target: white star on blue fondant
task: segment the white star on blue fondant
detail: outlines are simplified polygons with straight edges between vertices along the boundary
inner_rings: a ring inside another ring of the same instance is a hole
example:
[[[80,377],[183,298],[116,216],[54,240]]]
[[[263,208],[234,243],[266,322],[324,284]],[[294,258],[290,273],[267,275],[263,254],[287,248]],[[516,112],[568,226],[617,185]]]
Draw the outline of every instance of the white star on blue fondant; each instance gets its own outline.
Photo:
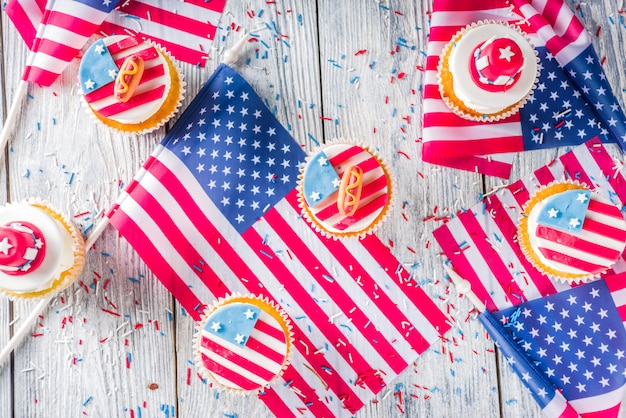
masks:
[[[217,336],[229,342],[238,346],[244,346],[247,342],[259,318],[260,308],[250,304],[237,302],[226,305],[220,308],[210,315],[203,327],[204,331]]]
[[[303,182],[304,196],[308,205],[311,206],[331,195],[337,191],[340,183],[340,178],[324,152],[323,151],[318,153],[306,167]]]
[[[537,223],[541,225],[547,226],[567,232],[581,232],[589,203],[591,194],[589,190],[576,189],[566,191],[553,196],[546,200],[545,204],[538,216]]]
[[[79,70],[79,77],[83,91],[86,94],[110,83],[114,82],[118,72],[118,68],[102,39],[96,41],[85,53],[81,62]]]

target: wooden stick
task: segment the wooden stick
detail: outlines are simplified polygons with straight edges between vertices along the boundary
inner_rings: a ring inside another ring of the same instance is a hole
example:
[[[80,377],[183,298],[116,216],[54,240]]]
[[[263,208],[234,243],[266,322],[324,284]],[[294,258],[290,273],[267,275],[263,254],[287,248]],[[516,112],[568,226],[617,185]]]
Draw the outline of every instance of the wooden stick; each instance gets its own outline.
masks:
[[[16,122],[18,110],[22,103],[28,88],[28,81],[21,80],[18,85],[16,92],[9,110],[0,135],[0,150],[4,150],[13,131],[16,125]],[[4,153],[3,153],[0,153],[0,162]]]

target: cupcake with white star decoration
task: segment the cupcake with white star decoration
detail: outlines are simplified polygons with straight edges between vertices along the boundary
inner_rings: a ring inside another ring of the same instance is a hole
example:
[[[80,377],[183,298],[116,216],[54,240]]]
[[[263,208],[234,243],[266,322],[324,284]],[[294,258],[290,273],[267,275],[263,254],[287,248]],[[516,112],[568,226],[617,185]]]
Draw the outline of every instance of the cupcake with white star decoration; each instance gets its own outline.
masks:
[[[135,37],[123,35],[116,35],[96,40],[83,55],[79,69],[79,80],[83,100],[92,115],[102,123],[123,132],[134,134],[148,133],[160,127],[175,115],[181,104],[185,90],[185,84],[179,71],[174,65],[170,56],[164,49]]]
[[[373,233],[390,212],[392,198],[392,176],[389,169],[378,154],[371,149],[351,142],[335,141],[319,150],[309,157],[300,176],[298,191],[300,206],[306,219],[322,234],[336,238],[361,237],[369,233]]]
[[[574,181],[563,181],[551,183],[535,192],[525,205],[518,226],[517,239],[522,251],[530,262],[539,270],[547,275],[561,280],[578,282],[597,277],[608,270],[620,257],[626,246],[626,223],[623,215],[619,208],[606,198],[591,190],[587,186]]]
[[[286,314],[277,304],[262,296],[233,294],[225,298],[221,298],[211,307],[207,308],[197,326],[194,345],[195,361],[201,375],[211,381],[216,387],[226,389],[241,394],[258,393],[282,375],[289,363],[289,357],[294,344],[291,323]]]
[[[520,30],[517,26],[498,21],[479,21],[471,24],[456,33],[443,49],[439,59],[437,77],[441,98],[456,115],[469,120],[488,122],[500,120],[516,113],[524,105],[534,89],[539,75],[538,57],[526,34]]]
[[[70,220],[43,200],[32,199],[24,202],[7,204],[0,207],[0,292],[12,298],[33,298],[40,297],[65,289],[81,274],[84,264],[85,246],[81,235]]]

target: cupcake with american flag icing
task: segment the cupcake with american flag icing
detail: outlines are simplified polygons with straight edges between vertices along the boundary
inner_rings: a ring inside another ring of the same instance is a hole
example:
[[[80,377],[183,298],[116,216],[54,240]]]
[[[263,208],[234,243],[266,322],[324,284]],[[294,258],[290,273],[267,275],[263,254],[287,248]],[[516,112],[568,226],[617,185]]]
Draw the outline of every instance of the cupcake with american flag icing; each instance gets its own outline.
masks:
[[[106,125],[120,131],[132,134],[148,133],[162,126],[177,112],[183,98],[185,84],[180,73],[173,63],[168,53],[159,47],[133,36],[115,35],[97,40],[88,49],[82,57],[79,70],[79,80],[83,100],[92,115]]]
[[[314,228],[323,234],[336,239],[340,238],[361,237],[374,231],[388,215],[392,199],[392,175],[380,156],[371,149],[354,143],[338,141],[322,148],[308,158],[301,175],[298,188],[300,206],[306,219],[310,221]]]
[[[563,281],[581,282],[597,277],[607,271],[620,257],[626,246],[626,222],[619,208],[606,198],[591,190],[586,186],[574,181],[552,182],[539,189],[525,205],[518,226],[517,238],[522,251],[535,267],[545,274]]]
[[[201,375],[213,382],[215,386],[242,394],[257,393],[280,377],[289,364],[289,357],[293,347],[293,338],[291,322],[284,311],[270,300],[261,296],[233,294],[214,303],[212,307],[206,309],[198,324],[195,339],[195,360]]]

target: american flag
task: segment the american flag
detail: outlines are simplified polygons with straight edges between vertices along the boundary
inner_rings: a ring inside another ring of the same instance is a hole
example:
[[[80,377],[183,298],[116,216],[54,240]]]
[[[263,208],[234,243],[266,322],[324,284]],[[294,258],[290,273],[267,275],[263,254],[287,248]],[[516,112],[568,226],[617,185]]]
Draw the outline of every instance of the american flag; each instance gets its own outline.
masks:
[[[558,298],[573,287],[578,290],[581,286],[550,279],[535,268],[525,257],[516,239],[517,224],[521,216],[522,208],[536,190],[556,180],[575,180],[588,187],[618,208],[622,208],[626,199],[626,180],[620,171],[621,165],[613,161],[601,142],[596,137],[537,170],[533,174],[506,187],[485,198],[482,202],[459,214],[449,222],[434,231],[435,238],[457,274],[470,282],[472,292],[486,305],[486,312],[479,317],[494,336],[500,336],[498,323],[489,325],[489,311],[497,317],[499,311],[510,313],[524,308],[529,301],[540,301],[553,295]],[[607,321],[616,321],[626,327],[626,262],[623,254],[599,283],[605,283],[609,292],[602,300],[609,310],[611,318]],[[622,392],[614,393],[619,400],[614,403],[589,401],[564,403],[564,399],[571,400],[567,396],[562,397],[559,392],[552,392],[554,399],[550,395],[542,396],[538,401],[548,416],[571,416],[572,407],[579,412],[588,411],[590,403],[599,408],[614,406],[622,397]],[[541,392],[538,383],[546,377],[543,372],[528,372],[513,363],[514,369],[531,389],[534,396]],[[579,383],[587,384],[583,368],[579,369],[569,377],[574,386]],[[506,338],[500,338],[503,353],[514,352]],[[568,338],[554,339],[555,344],[569,343]],[[524,375],[531,375],[536,382],[530,382]],[[530,356],[540,356],[539,347]],[[551,403],[544,404],[550,397]]]
[[[422,158],[428,162],[505,178],[509,178],[513,156],[510,152],[579,144],[597,135],[603,142],[626,141],[626,119],[608,83],[588,33],[567,5],[561,0],[535,1],[515,0],[513,10],[505,0],[491,0],[484,2],[436,0],[434,4],[430,30],[424,92],[424,124]],[[440,53],[445,45],[458,30],[471,22],[486,19],[498,20],[516,24],[528,35],[538,54],[540,62],[540,78],[534,93],[518,114],[497,122],[485,123],[468,121],[455,115],[446,107],[439,94],[436,76]]]
[[[569,289],[572,285],[559,281],[553,281],[539,271],[526,259],[516,239],[517,227],[523,207],[536,190],[556,180],[577,180],[621,209],[626,202],[626,180],[620,171],[620,165],[615,163],[598,139],[592,139],[537,170],[529,176],[495,192],[473,207],[459,214],[449,222],[434,231],[434,236],[459,275],[469,281],[474,292],[490,311],[504,309],[531,300]],[[626,263],[623,253],[612,268],[614,273],[626,272]]]
[[[199,319],[204,305],[233,292],[261,294],[285,309],[294,326],[295,349],[281,382],[259,396],[277,416],[294,416],[306,411],[315,416],[336,416],[357,411],[449,328],[444,315],[381,241],[374,234],[359,240],[338,241],[321,236],[300,214],[296,186],[300,163],[306,157],[301,147],[277,121],[248,84],[230,67],[221,64],[111,210],[110,221],[136,250],[149,267],[195,319]]]
[[[9,0],[5,8],[7,14],[17,27],[19,32],[29,47],[30,52],[22,79],[45,86],[50,86],[64,70],[69,62],[73,59],[104,20],[111,10],[116,7],[119,0]]]
[[[149,39],[159,44],[171,53],[176,59],[196,65],[204,66],[219,22],[220,17],[227,0],[131,0],[123,3],[109,15],[101,27],[101,32],[108,35],[115,34],[130,34]]]
[[[267,382],[273,380],[282,370],[285,358],[288,354],[290,342],[281,324],[273,315],[246,301],[230,301],[219,307],[208,315],[200,331],[200,359],[203,365],[211,371],[213,378],[229,387],[249,391],[262,389]]]
[[[522,356],[527,356],[536,367],[536,373],[529,371],[522,372],[520,376],[531,389],[534,398],[548,417],[572,417],[577,413],[582,417],[616,417],[619,412],[626,381],[626,331],[611,295],[611,291],[604,280],[598,280],[572,289],[524,303],[494,313],[493,315],[513,339],[512,344],[518,344]],[[506,358],[514,369],[521,360],[520,356]],[[624,275],[613,279],[623,281]]]

